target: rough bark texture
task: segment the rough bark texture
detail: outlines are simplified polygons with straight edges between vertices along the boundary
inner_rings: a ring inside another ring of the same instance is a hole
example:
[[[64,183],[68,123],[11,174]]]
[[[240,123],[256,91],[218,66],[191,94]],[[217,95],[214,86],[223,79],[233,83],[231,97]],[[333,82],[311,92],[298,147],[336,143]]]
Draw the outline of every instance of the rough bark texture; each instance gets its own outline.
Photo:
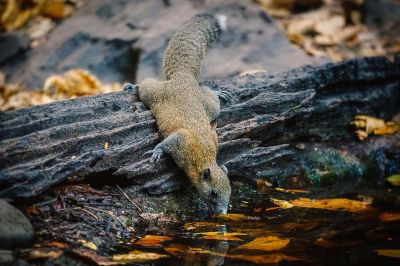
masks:
[[[344,62],[314,67],[308,66],[277,74],[260,73],[207,82],[205,84],[216,90],[227,90],[233,95],[233,105],[224,106],[218,121],[218,132],[220,143],[219,161],[225,163],[232,177],[239,176],[254,180],[263,177],[279,182],[287,177],[299,176],[315,182],[326,177],[320,172],[327,172],[329,177],[333,175],[360,177],[366,175],[371,167],[359,161],[366,156],[378,151],[379,156],[367,160],[382,159],[372,167],[382,175],[400,170],[400,144],[399,135],[367,141],[361,144],[357,141],[348,126],[354,116],[361,113],[388,119],[400,111],[400,61],[398,57],[394,64],[383,58],[363,58]],[[155,121],[151,114],[138,99],[137,91],[133,90],[63,101],[0,114],[0,197],[29,197],[34,196],[63,181],[92,177],[104,183],[111,183],[117,180],[140,184],[151,194],[159,194],[177,189],[186,182],[169,158],[163,158],[158,166],[150,165],[146,153],[160,141]]]

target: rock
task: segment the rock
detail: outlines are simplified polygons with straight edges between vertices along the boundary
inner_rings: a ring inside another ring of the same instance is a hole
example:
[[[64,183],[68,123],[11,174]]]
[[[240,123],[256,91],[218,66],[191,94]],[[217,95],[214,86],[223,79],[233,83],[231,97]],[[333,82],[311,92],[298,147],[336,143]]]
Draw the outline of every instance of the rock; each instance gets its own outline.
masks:
[[[34,233],[33,228],[29,220],[20,211],[0,198],[0,249],[12,249],[18,247],[25,247],[29,245],[33,239]]]
[[[45,43],[0,65],[12,83],[21,83],[31,88],[43,86],[43,81],[50,75],[78,67],[89,70],[106,82],[140,81],[146,77],[160,77],[162,57],[167,43],[173,32],[196,13],[221,13],[228,16],[228,28],[219,44],[211,50],[204,63],[203,79],[214,79],[238,74],[244,71],[259,69],[270,71],[286,70],[301,65],[320,62],[308,56],[301,50],[291,45],[272,19],[250,0],[185,1],[181,0],[169,1],[155,1],[139,0],[135,1],[115,0],[88,1],[73,17],[64,20],[50,33]]]
[[[17,31],[13,32],[9,32],[1,34],[0,35],[0,63],[10,58],[20,52],[28,48],[30,44],[30,39],[27,33],[22,31]]]

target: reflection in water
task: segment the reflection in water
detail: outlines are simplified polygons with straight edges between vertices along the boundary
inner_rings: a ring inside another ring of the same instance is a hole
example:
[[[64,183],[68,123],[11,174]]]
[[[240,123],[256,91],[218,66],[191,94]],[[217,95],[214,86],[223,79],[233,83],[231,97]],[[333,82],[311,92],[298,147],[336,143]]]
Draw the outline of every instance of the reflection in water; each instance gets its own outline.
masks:
[[[162,241],[153,246],[140,246],[144,241],[138,241],[129,246],[128,250],[135,249],[159,254],[161,259],[152,261],[152,265],[247,265],[262,264],[275,265],[283,263],[287,265],[333,265],[337,266],[346,265],[400,265],[400,213],[396,205],[379,198],[374,198],[380,205],[375,206],[371,200],[363,200],[359,197],[314,200],[313,195],[301,196],[291,192],[290,196],[279,194],[253,199],[246,199],[246,205],[240,204],[233,206],[230,214],[213,219],[182,224],[174,224],[146,231],[152,234],[163,234]]]
[[[200,255],[194,252],[187,252],[183,254],[183,265],[188,266],[192,265],[197,266],[203,265],[212,266],[216,266],[223,265],[225,258],[225,256],[229,248],[229,244],[228,241],[213,241],[207,240],[203,246],[203,249],[207,251]],[[222,234],[227,233],[226,225],[221,225],[223,226],[219,226],[219,232]]]

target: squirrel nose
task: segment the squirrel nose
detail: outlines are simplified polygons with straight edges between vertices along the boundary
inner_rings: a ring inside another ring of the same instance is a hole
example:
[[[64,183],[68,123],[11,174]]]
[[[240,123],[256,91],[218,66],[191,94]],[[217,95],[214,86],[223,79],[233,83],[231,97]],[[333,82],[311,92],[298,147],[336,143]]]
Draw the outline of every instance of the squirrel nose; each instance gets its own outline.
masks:
[[[217,209],[217,213],[220,214],[227,214],[227,206],[225,207],[218,207]]]

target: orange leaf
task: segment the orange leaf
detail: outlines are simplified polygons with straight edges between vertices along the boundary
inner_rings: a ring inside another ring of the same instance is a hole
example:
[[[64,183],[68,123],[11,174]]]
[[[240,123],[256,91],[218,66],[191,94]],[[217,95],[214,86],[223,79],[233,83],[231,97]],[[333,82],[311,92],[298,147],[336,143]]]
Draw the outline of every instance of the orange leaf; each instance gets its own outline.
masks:
[[[168,255],[150,252],[143,252],[138,250],[134,250],[126,254],[119,254],[113,255],[112,259],[114,262],[118,262],[137,263],[151,261],[163,258],[169,257]]]
[[[379,217],[380,220],[386,222],[400,221],[400,213],[381,213]]]
[[[40,212],[37,206],[36,205],[32,205],[26,208],[26,213],[29,217],[30,216],[38,215]]]
[[[85,249],[73,249],[72,252],[80,257],[93,262],[97,265],[102,266],[109,266],[116,265],[120,265],[122,264],[118,262],[114,262],[107,258],[96,254],[95,252]]]
[[[266,211],[268,212],[275,211],[283,208],[279,207],[269,207],[271,208],[267,208]]]
[[[221,232],[206,232],[202,233],[197,233],[203,235],[202,237],[203,239],[212,240],[231,241],[243,241],[243,240],[235,236],[241,236],[246,235],[245,233],[231,232],[233,233]]]
[[[64,248],[68,247],[68,245],[64,243],[55,241],[51,242],[48,242],[41,245],[44,247],[51,247],[60,248]]]
[[[183,244],[175,243],[172,244],[168,246],[163,249],[169,254],[174,255],[172,256],[177,256],[183,253],[190,251],[191,249],[190,247]]]
[[[391,257],[400,258],[400,249],[384,249],[382,250],[375,250],[375,253],[376,251],[378,255],[383,256]]]
[[[295,206],[287,201],[273,198],[271,198],[271,201],[275,204],[279,206],[281,208],[288,209],[293,207]]]
[[[354,212],[358,212],[370,210],[371,208],[368,203],[361,201],[352,200],[343,198],[323,199],[318,199],[300,198],[295,200],[290,201],[290,205],[291,204],[296,207],[311,208],[342,211]]]
[[[263,179],[257,179],[257,192],[261,193],[265,193],[269,190],[272,185],[272,184]]]
[[[253,208],[253,212],[258,213],[260,213],[262,210],[262,208]]]
[[[63,253],[63,251],[59,250],[54,250],[38,249],[34,249],[30,251],[28,259],[44,259],[42,258],[51,259],[56,259],[62,255]]]
[[[238,250],[243,249],[249,249],[253,250],[254,249],[258,250],[269,251],[281,249],[285,247],[289,244],[290,240],[288,239],[282,239],[276,236],[269,236],[265,237],[261,237],[257,238],[250,242],[237,247],[236,249]]]
[[[173,239],[173,238],[166,236],[150,235],[146,235],[146,236],[142,238],[135,242],[135,244],[152,247],[160,247],[162,241],[168,241]]]
[[[247,219],[247,217],[243,214],[239,214],[229,213],[227,214],[218,214],[217,217],[218,218],[225,220],[234,221],[242,221]]]

